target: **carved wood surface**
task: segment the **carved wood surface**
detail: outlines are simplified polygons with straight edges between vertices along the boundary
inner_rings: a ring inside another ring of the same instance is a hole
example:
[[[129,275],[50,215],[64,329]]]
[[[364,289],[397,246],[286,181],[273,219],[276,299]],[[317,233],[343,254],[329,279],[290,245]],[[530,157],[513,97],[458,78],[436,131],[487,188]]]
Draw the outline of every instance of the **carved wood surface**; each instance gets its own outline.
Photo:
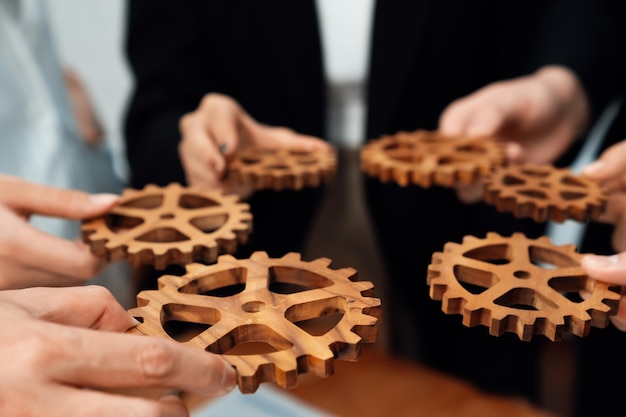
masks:
[[[269,148],[265,147],[250,147],[238,153],[228,164],[227,171],[228,178],[240,184],[248,186],[256,190],[264,189],[283,190],[299,190],[305,187],[316,187],[331,181],[336,172],[337,159],[334,151],[329,152],[323,151],[312,151],[282,147]]]
[[[375,342],[380,314],[380,300],[373,297],[374,288],[371,282],[357,281],[357,272],[352,268],[330,269],[330,259],[320,258],[310,262],[302,261],[298,253],[290,253],[280,258],[269,258],[265,252],[256,252],[248,259],[237,259],[229,255],[222,255],[214,265],[188,264],[184,276],[165,275],[159,278],[159,290],[143,291],[137,295],[138,307],[129,311],[142,323],[129,332],[170,338],[191,346],[221,355],[237,369],[239,390],[243,393],[254,393],[260,383],[272,381],[284,388],[296,387],[298,374],[309,372],[322,377],[333,375],[333,359],[355,361],[359,357],[361,344]]]
[[[361,169],[369,175],[378,178],[384,182],[394,181],[401,186],[416,185],[426,188],[436,185],[447,187],[452,187],[459,183],[472,183],[506,162],[502,146],[490,138],[458,136],[447,136],[434,131],[418,130],[413,132],[402,132],[371,140],[361,148]]]
[[[576,174],[568,168],[559,168],[549,165],[534,165],[526,164],[506,167],[497,169],[487,176],[484,183],[484,193],[485,201],[489,204],[495,205],[498,210],[504,212],[511,212],[517,217],[529,217],[538,222],[544,222],[550,220],[557,222],[562,222],[568,219],[572,219],[582,222],[596,218],[602,213],[606,206],[607,199],[605,194],[597,182],[583,176]]]
[[[605,283],[593,280],[586,275],[580,264],[582,255],[576,252],[574,245],[555,246],[546,236],[530,240],[520,232],[507,238],[493,232],[483,239],[467,235],[461,244],[450,242],[445,245],[443,252],[434,253],[428,269],[427,282],[430,287],[430,297],[435,300],[441,300],[443,313],[463,315],[463,324],[469,327],[480,325],[489,327],[491,335],[499,336],[507,332],[516,333],[521,340],[528,341],[535,335],[542,335],[553,341],[559,341],[567,333],[582,337],[589,335],[591,326],[603,328],[608,325],[610,315],[616,314],[621,296],[619,288]],[[579,291],[586,291],[589,296],[584,300],[579,297]]]
[[[110,261],[128,260],[132,266],[151,265],[158,269],[163,269],[172,264],[185,264],[195,261],[214,262],[221,253],[234,253],[238,245],[246,242],[252,228],[252,215],[248,204],[240,202],[236,195],[225,195],[219,190],[206,191],[173,183],[165,187],[150,185],[141,190],[125,189],[121,195],[119,203],[106,215],[82,222],[83,240],[90,245],[93,253]]]

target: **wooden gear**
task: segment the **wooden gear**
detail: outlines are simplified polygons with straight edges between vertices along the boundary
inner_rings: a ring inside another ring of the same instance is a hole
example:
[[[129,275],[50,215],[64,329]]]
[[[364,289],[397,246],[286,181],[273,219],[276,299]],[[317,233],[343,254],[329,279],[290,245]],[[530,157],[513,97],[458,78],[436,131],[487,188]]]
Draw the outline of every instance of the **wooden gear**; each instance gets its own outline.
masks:
[[[500,211],[512,212],[518,218],[529,217],[538,222],[544,222],[550,220],[561,223],[567,219],[572,219],[582,222],[596,218],[604,211],[607,199],[605,194],[597,182],[583,176],[575,175],[569,168],[556,168],[550,165],[522,165],[520,166],[510,166],[496,170],[485,179],[484,186],[484,197],[486,202],[495,206]]]
[[[173,183],[164,188],[149,184],[142,190],[124,189],[117,206],[104,216],[82,222],[83,240],[90,245],[93,253],[110,261],[127,260],[134,266],[151,265],[158,269],[164,269],[171,264],[185,264],[195,261],[214,262],[221,253],[234,253],[238,245],[246,242],[252,227],[252,217],[248,204],[239,202],[235,195],[225,195],[219,190],[208,191],[183,187],[179,184]]]
[[[286,189],[299,190],[305,187],[316,187],[324,183],[328,183],[335,175],[337,162],[335,152],[319,151],[308,151],[300,149],[251,147],[236,155],[228,164],[228,177],[241,184],[249,186],[256,190],[265,189],[272,189],[278,191]]]
[[[369,175],[378,178],[384,182],[394,181],[403,187],[413,184],[426,188],[436,185],[453,188],[458,182],[471,183],[490,172],[495,168],[504,165],[506,159],[502,145],[488,138],[457,136],[448,136],[432,131],[419,130],[412,132],[402,132],[372,140],[362,147],[360,155],[361,169]]]
[[[324,378],[333,373],[333,359],[356,361],[360,353],[360,342],[375,342],[381,301],[373,296],[373,283],[357,281],[356,271],[350,268],[335,270],[329,269],[330,259],[322,258],[309,262],[302,261],[296,252],[273,260],[264,252],[256,252],[248,259],[237,259],[229,255],[219,256],[217,263],[209,266],[192,263],[186,266],[188,272],[183,276],[164,275],[159,280],[159,290],[143,291],[137,295],[138,307],[128,311],[142,323],[130,331],[135,333],[173,338],[187,345],[221,355],[237,369],[239,390],[243,393],[255,392],[260,383],[273,381],[283,388],[295,387],[298,374],[310,371]],[[333,319],[322,328],[311,323],[323,319]],[[186,327],[172,331],[172,322]],[[247,344],[249,350],[237,351]]]
[[[487,326],[492,335],[499,336],[507,332],[516,333],[521,340],[528,341],[537,333],[553,341],[560,341],[567,332],[581,337],[589,335],[590,326],[605,328],[608,324],[610,315],[616,314],[621,296],[618,287],[593,280],[586,275],[579,263],[583,255],[576,252],[574,245],[554,246],[546,236],[535,240],[527,238],[522,233],[515,233],[510,237],[503,237],[495,233],[488,233],[485,240],[466,235],[462,244],[446,243],[443,252],[434,253],[428,269],[427,282],[430,286],[430,297],[435,300],[442,300],[442,311],[447,314],[462,314],[463,324],[469,327],[480,325]],[[590,293],[583,301],[572,301],[567,295],[578,296],[580,290]]]

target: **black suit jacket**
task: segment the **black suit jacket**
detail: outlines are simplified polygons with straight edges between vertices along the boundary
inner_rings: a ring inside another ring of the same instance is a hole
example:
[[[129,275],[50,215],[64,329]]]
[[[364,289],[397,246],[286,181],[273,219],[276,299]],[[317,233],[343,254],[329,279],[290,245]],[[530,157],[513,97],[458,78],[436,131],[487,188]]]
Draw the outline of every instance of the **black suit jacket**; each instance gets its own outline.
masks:
[[[195,109],[205,93],[218,92],[232,96],[258,121],[324,137],[325,90],[319,30],[314,0],[191,0],[179,1],[129,0],[127,51],[136,86],[129,106],[125,132],[133,186],[140,187],[148,183],[185,182],[177,151],[179,138],[178,121],[184,113]],[[366,140],[401,130],[435,129],[442,110],[452,101],[494,81],[524,75],[544,65],[557,64],[569,66],[578,74],[589,95],[595,117],[615,93],[612,88],[621,68],[615,64],[616,46],[614,40],[617,29],[601,0],[535,0],[513,1],[491,0],[379,0],[376,4],[368,75]],[[386,266],[389,289],[385,310],[394,349],[432,365],[465,377],[489,390],[533,396],[536,385],[533,344],[520,344],[518,340],[491,337],[481,330],[463,328],[456,317],[443,316],[439,304],[429,300],[425,277],[431,255],[449,241],[460,241],[465,234],[483,235],[490,230],[506,234],[520,230],[533,237],[543,233],[543,226],[527,220],[518,220],[482,204],[463,207],[449,189],[404,188],[366,178],[367,201]],[[284,193],[255,195],[253,205],[255,247],[276,256],[291,250],[300,251],[307,220],[314,215],[316,195]],[[300,227],[286,223],[289,213],[299,213]],[[409,326],[398,325],[408,316]],[[566,164],[570,154],[557,163]]]
[[[314,0],[187,0],[178,2],[130,0],[128,12],[127,53],[135,84],[127,115],[125,131],[133,186],[154,182],[164,184],[173,180],[184,181],[176,147],[179,139],[178,122],[181,115],[196,108],[203,94],[220,91],[237,99],[250,114],[263,123],[287,126],[304,133],[323,136],[325,97],[321,48]],[[448,103],[492,81],[524,74],[546,64],[564,64],[576,70],[593,98],[594,110],[600,110],[611,91],[611,83],[619,67],[604,64],[612,58],[611,27],[597,10],[602,2],[575,0],[546,1],[384,0],[376,4],[369,75],[367,139],[404,129],[436,128],[439,115]]]

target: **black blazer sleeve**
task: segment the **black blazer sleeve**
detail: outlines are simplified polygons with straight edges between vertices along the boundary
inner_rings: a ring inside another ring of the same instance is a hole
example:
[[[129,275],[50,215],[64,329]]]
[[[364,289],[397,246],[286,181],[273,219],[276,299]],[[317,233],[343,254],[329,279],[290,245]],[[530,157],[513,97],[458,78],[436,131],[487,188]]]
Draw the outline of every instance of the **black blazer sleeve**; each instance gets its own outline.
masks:
[[[152,182],[163,185],[172,181],[184,182],[184,175],[178,152],[180,116],[196,108],[205,94],[215,92],[232,96],[253,117],[262,123],[289,127],[302,133],[323,136],[325,94],[320,42],[314,3],[310,0],[217,1],[189,0],[177,2],[149,0],[128,1],[126,52],[135,83],[125,121],[125,137],[132,184],[136,188]]]

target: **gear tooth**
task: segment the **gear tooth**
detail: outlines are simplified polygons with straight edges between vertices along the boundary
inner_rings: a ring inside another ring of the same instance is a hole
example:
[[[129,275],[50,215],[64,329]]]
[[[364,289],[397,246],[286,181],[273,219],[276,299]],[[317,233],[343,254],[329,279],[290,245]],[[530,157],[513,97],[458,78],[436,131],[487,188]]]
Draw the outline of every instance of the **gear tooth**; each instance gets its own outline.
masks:
[[[223,254],[218,256],[217,261],[218,264],[223,262],[224,263],[236,262],[237,260],[233,255],[229,254]],[[251,255],[254,257],[256,253],[265,253],[263,252],[256,252]],[[262,255],[258,256],[255,256],[258,258],[259,256],[262,260]],[[264,256],[267,257],[267,256],[268,255]]]
[[[282,259],[288,261],[290,261],[297,262],[301,260],[301,254],[297,252],[290,252],[286,254],[280,259]]]
[[[267,252],[263,251],[256,251],[251,255],[250,259],[252,259],[256,261],[259,261],[269,259]]]
[[[488,232],[486,235],[486,239],[495,240],[502,239],[502,237],[499,233],[493,232]]]
[[[352,268],[346,267],[335,271],[338,275],[343,277],[344,279],[355,282],[361,282],[359,281],[358,280],[358,273],[356,269]]]
[[[331,259],[324,257],[320,257],[315,260],[314,263],[319,265],[321,267],[328,267],[330,266],[332,262]]]
[[[195,262],[194,262],[184,265],[186,273],[189,274],[193,273],[196,271],[205,267],[205,265]]]

